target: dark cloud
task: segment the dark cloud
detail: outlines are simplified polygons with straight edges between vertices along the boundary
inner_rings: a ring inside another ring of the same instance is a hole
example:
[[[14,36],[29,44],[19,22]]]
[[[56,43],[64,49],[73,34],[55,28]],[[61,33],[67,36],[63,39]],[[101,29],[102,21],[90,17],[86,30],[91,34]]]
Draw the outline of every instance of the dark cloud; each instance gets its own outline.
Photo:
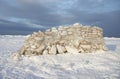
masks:
[[[85,25],[93,25],[98,26],[103,28],[104,32],[104,36],[111,36],[120,37],[120,30],[119,32],[120,26],[119,28],[120,22],[119,23],[120,19],[120,10],[108,12],[102,13],[90,13],[82,11],[70,10],[69,12],[73,14],[75,16],[74,19],[71,20],[71,22],[77,22],[81,23]]]
[[[0,34],[28,34],[33,32],[36,31],[41,30],[39,29],[34,28],[26,27],[27,25],[19,23],[12,22],[0,19]],[[40,29],[43,30],[45,29]]]
[[[119,10],[120,1],[118,0],[65,0],[43,0],[45,1],[37,0],[0,0],[0,34],[28,34],[34,31],[41,29],[49,28],[49,27],[67,24],[72,24],[76,22],[83,23],[81,24],[88,25],[95,25],[99,26],[103,28],[105,34],[103,35],[107,36],[111,36],[120,37],[120,33],[118,29],[120,29],[119,25],[120,25],[119,20],[120,22],[120,8]]]

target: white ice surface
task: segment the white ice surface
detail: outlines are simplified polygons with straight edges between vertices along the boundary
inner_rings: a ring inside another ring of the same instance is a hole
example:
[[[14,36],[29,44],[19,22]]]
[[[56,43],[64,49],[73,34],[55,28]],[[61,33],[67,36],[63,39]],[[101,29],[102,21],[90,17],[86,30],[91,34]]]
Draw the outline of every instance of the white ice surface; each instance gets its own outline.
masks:
[[[120,79],[120,38],[108,38],[106,37],[104,38],[109,51],[105,52],[86,53],[84,55],[83,53],[77,54],[68,54],[50,55],[42,56],[26,57],[22,57],[20,61],[13,61],[11,55],[15,52],[22,46],[26,36],[9,36],[11,35],[2,36],[1,34],[0,39],[0,79]]]

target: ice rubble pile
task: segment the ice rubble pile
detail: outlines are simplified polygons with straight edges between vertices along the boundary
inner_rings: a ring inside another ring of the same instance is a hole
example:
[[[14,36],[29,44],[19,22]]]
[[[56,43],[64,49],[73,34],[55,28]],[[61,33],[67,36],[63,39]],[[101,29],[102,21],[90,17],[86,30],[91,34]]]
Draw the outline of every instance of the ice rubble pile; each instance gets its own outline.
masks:
[[[41,31],[35,32],[26,39],[24,44],[19,51],[18,51],[20,55],[30,56],[35,55],[44,55],[48,54],[53,55],[57,54],[70,53],[88,53],[96,51],[101,50],[105,51],[106,49],[106,48],[103,38],[103,32],[101,28],[97,27],[84,26],[77,23],[75,23],[75,24],[67,26],[59,26],[58,28],[54,27],[53,27],[50,29],[48,29],[44,32]]]

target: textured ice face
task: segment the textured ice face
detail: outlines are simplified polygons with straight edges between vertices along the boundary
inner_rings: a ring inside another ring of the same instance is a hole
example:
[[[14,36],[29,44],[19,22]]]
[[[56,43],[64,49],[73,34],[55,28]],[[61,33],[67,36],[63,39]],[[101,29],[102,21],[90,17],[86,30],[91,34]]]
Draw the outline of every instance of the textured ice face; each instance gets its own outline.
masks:
[[[19,49],[21,50],[19,51],[21,55],[30,55],[28,56],[35,55],[42,55],[44,51],[45,54],[50,54],[55,55],[55,54],[72,53],[74,51],[76,51],[76,53],[87,53],[95,51],[103,50],[104,52],[106,49],[105,44],[103,38],[103,32],[101,28],[94,26],[95,27],[85,26],[81,25],[77,23],[75,23],[75,24],[67,26],[61,26],[57,28],[53,27],[50,29],[48,29],[44,32],[40,32],[42,31],[35,32],[30,36],[27,38],[22,48],[23,49]]]

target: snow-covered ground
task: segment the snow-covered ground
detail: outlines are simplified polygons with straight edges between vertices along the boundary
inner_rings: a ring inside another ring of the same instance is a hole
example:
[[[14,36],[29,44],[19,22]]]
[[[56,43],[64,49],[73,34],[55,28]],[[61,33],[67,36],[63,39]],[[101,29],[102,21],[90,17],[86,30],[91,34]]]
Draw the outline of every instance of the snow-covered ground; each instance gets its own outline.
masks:
[[[83,53],[77,54],[68,54],[52,55],[40,56],[28,57],[24,57],[19,61],[13,61],[11,55],[15,52],[22,46],[26,36],[12,36],[8,35],[4,36],[1,35],[0,38],[0,79],[120,79],[120,38],[108,38],[106,37],[104,38],[109,51],[105,52],[86,53],[84,55]]]

